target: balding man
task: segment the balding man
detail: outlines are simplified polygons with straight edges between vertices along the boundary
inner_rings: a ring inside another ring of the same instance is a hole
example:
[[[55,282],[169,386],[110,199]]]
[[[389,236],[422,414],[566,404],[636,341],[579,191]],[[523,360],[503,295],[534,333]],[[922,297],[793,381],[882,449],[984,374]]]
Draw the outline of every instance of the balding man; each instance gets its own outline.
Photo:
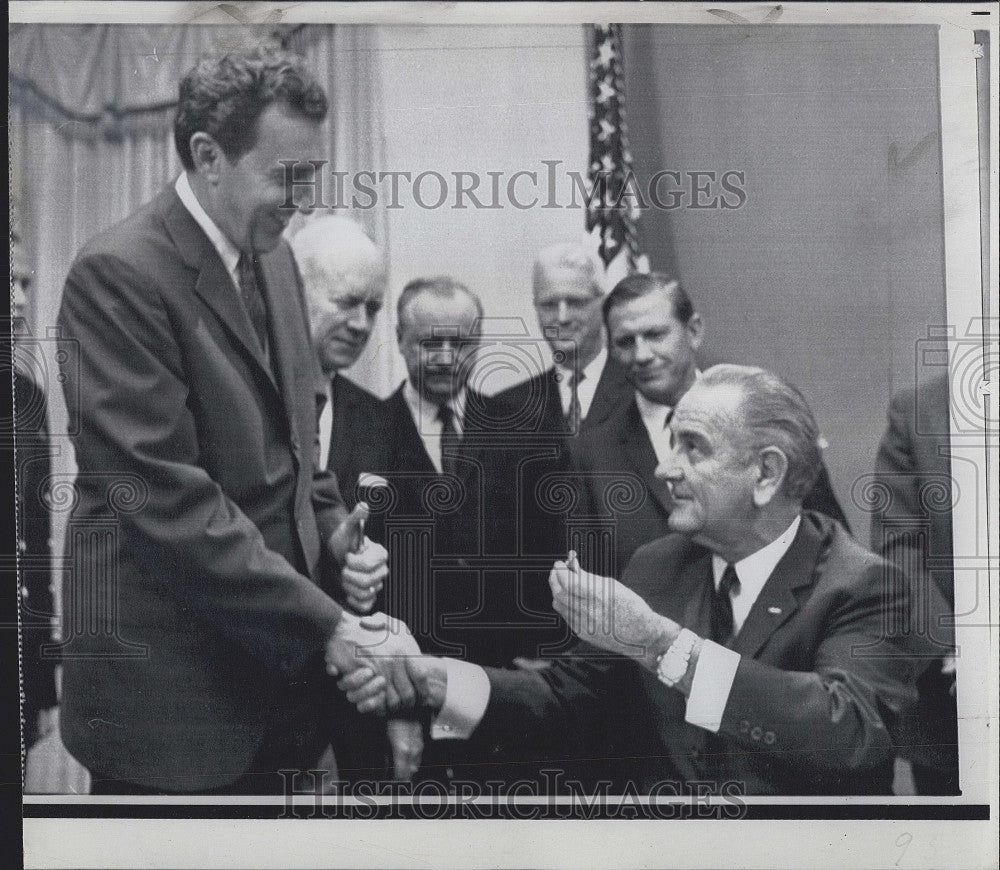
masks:
[[[794,387],[762,369],[720,364],[707,371],[679,400],[670,421],[671,447],[656,472],[672,490],[671,532],[636,551],[621,582],[583,572],[575,559],[557,563],[550,578],[555,606],[583,641],[573,655],[540,672],[481,669],[461,662],[413,656],[406,663],[420,695],[437,714],[431,732],[438,738],[469,738],[497,746],[501,756],[517,759],[525,735],[548,734],[569,751],[572,739],[591,733],[591,722],[616,721],[622,725],[613,742],[597,749],[631,766],[633,787],[641,793],[680,783],[710,783],[738,794],[891,794],[899,715],[917,699],[914,685],[925,641],[914,633],[891,628],[905,625],[909,594],[896,569],[858,544],[837,522],[802,507],[819,467],[818,427],[804,399]],[[352,700],[366,693],[363,675],[344,681]]]
[[[369,340],[376,317],[383,306],[387,277],[387,266],[383,254],[356,222],[341,216],[325,216],[310,221],[292,240],[292,246],[304,283],[313,342],[327,385],[327,402],[319,419],[320,467],[335,471],[345,503],[353,507],[358,500],[356,490],[359,474],[367,470],[360,466],[365,438],[362,433],[371,432],[380,407],[380,399],[340,373],[356,362]]]
[[[630,275],[618,283],[602,303],[611,353],[624,370],[630,386],[628,398],[599,423],[582,432],[571,444],[572,461],[582,499],[575,515],[590,518],[605,535],[596,537],[585,558],[585,568],[619,577],[638,547],[667,532],[672,500],[664,482],[656,478],[656,468],[670,452],[670,430],[667,425],[673,409],[698,378],[697,353],[704,337],[705,323],[679,281],[663,273]],[[815,485],[805,495],[804,508],[822,512],[848,527],[834,492],[825,466],[820,459]],[[609,546],[607,519],[613,518],[614,544]]]

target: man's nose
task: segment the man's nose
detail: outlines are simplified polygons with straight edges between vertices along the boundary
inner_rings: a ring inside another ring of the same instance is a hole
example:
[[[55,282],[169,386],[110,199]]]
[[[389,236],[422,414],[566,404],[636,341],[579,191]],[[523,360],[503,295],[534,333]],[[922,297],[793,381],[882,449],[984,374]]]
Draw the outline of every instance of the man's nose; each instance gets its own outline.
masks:
[[[670,447],[666,456],[662,461],[658,463],[654,471],[654,476],[659,480],[672,483],[680,480],[683,475],[678,463],[679,453],[674,447]]]
[[[560,322],[566,322],[568,318],[568,307],[565,299],[560,299],[558,304],[557,313],[557,317]]]
[[[350,312],[348,320],[348,326],[353,330],[359,332],[367,332],[368,328],[368,321],[366,309],[363,302],[356,305]]]
[[[634,363],[644,363],[653,359],[653,354],[649,343],[640,336],[636,336],[632,355]]]

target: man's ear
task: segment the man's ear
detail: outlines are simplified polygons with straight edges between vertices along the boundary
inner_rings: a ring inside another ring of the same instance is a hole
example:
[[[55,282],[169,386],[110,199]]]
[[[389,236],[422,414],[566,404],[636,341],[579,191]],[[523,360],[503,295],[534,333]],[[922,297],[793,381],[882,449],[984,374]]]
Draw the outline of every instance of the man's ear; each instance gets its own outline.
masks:
[[[210,134],[198,131],[192,135],[189,144],[195,171],[207,180],[213,183],[218,180],[222,162],[225,158],[220,146]]]
[[[685,327],[689,336],[689,342],[693,350],[697,350],[700,346],[703,340],[704,334],[704,323],[699,313],[694,312]]]
[[[771,502],[780,491],[787,475],[789,463],[786,454],[779,448],[775,446],[768,446],[759,451],[757,462],[757,478],[754,485],[754,501],[758,508]]]

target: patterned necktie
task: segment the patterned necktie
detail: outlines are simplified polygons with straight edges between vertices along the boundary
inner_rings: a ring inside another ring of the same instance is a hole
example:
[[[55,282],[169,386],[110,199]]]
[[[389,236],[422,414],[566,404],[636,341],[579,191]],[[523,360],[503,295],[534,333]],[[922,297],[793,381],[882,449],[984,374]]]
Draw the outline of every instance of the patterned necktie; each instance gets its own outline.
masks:
[[[734,635],[734,616],[731,596],[734,590],[738,592],[740,583],[733,564],[727,564],[719,584],[717,591],[713,582],[712,595],[711,620],[711,640],[722,645],[727,645]]]
[[[238,272],[241,298],[258,338],[262,350],[266,353],[267,349],[267,313],[264,301],[260,290],[255,259],[252,255],[241,253],[238,263]]]
[[[441,404],[438,409],[438,418],[442,424],[441,445],[441,462],[443,474],[456,475],[457,455],[460,439],[454,421],[454,412],[448,404]]]
[[[566,419],[567,426],[570,433],[574,434],[578,432],[581,419],[581,408],[579,399],[578,386],[585,378],[585,373],[574,371],[569,377],[569,384],[571,392],[569,408]]]

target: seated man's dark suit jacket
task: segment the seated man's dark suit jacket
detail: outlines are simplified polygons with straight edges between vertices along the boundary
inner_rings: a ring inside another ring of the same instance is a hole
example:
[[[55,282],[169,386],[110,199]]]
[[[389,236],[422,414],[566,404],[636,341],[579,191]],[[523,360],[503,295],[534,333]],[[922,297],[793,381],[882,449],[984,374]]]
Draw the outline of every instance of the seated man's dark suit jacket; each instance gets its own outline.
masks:
[[[254,768],[263,752],[277,764],[316,760],[324,747],[318,700],[326,686],[321,653],[342,612],[321,585],[321,552],[344,511],[333,474],[314,474],[315,422],[324,391],[310,342],[300,279],[287,244],[261,258],[262,290],[269,313],[271,365],[265,359],[248,316],[217,252],[171,187],[126,220],[86,244],[67,277],[58,323],[64,336],[80,348],[78,369],[71,355],[64,370],[70,431],[79,469],[67,532],[68,570],[64,586],[62,736],[70,752],[96,775],[171,791],[223,788]]]
[[[742,655],[717,736],[684,722],[685,698],[633,662],[580,645],[600,657],[567,659],[538,674],[488,669],[492,692],[484,718],[471,739],[495,745],[504,756],[516,760],[523,734],[551,733],[565,744],[567,737],[588,734],[594,720],[618,722],[615,743],[589,748],[630,766],[636,786],[645,792],[661,780],[741,782],[747,794],[890,794],[895,753],[894,732],[901,710],[915,700],[916,638],[886,637],[886,625],[898,625],[908,606],[903,583],[884,584],[885,573],[895,570],[856,543],[839,524],[818,513],[806,512],[795,540],[770,577],[731,647]],[[668,535],[636,551],[623,579],[657,611],[704,637],[710,630],[711,553],[682,535]]]
[[[667,521],[672,506],[666,483],[656,478],[657,457],[632,391],[630,399],[613,410],[601,424],[583,431],[570,445],[571,461],[580,498],[569,517],[583,525],[591,525],[593,530],[585,537],[590,541],[578,547],[582,564],[589,570],[602,575],[620,578],[631,557],[639,547],[669,532]],[[819,511],[836,520],[850,530],[833,490],[825,463],[813,488],[805,499],[804,508]]]
[[[902,390],[893,397],[888,412],[888,426],[879,446],[875,467],[875,479],[890,495],[883,508],[872,515],[872,548],[909,573],[917,603],[913,616],[915,630],[928,631],[942,654],[954,644],[954,576],[951,503],[952,497],[948,377],[944,375],[920,383],[916,389]],[[900,754],[913,762],[919,793],[958,793],[957,707],[951,692],[951,677],[942,674],[939,657],[933,661],[918,681],[920,702],[904,722]],[[926,625],[915,624],[922,617]]]

